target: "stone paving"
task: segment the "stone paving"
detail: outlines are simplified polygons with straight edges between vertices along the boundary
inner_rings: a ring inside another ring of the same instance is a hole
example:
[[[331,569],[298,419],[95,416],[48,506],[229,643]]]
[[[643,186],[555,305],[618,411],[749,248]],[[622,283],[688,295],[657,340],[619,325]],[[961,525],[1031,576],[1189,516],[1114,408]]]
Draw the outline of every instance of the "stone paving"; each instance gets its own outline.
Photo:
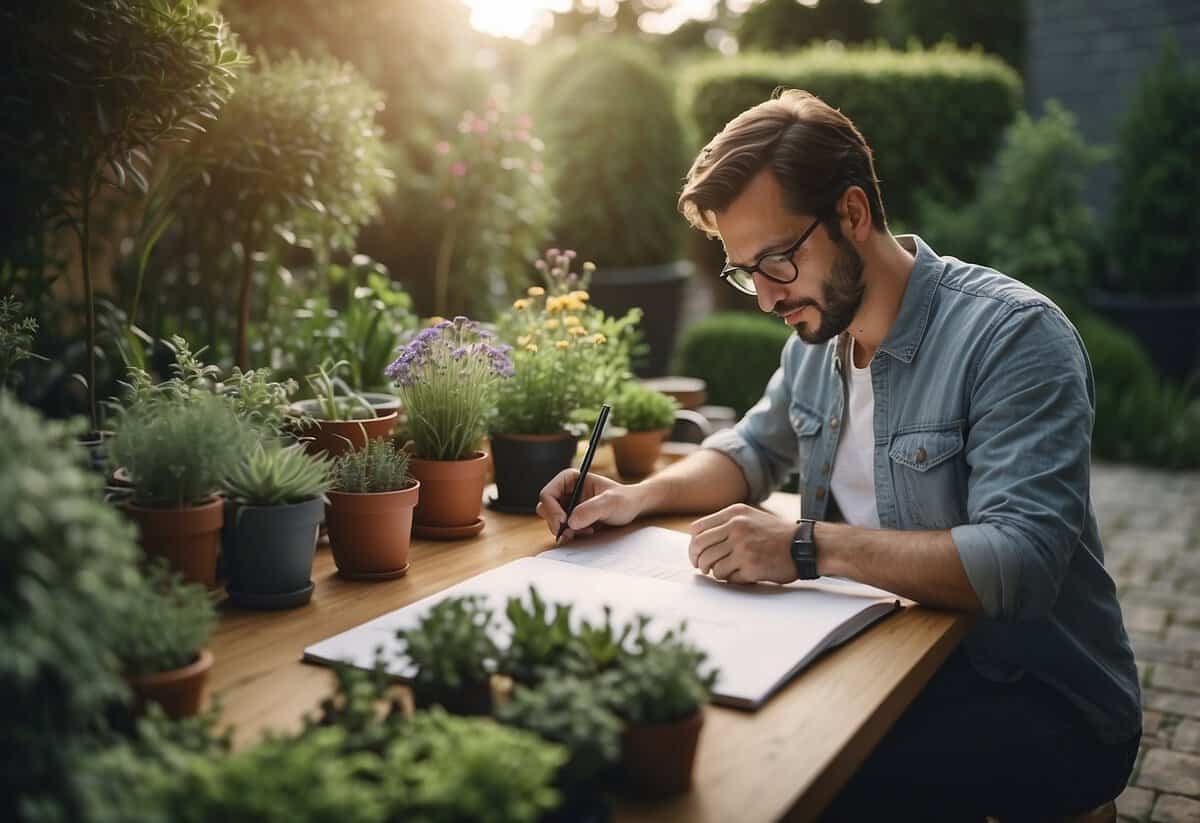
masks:
[[[1126,624],[1136,655],[1144,699],[1144,731],[1141,749],[1128,787],[1116,801],[1121,821],[1151,821],[1155,823],[1200,822],[1200,472],[1178,473],[1155,471],[1125,465],[1097,464],[1093,466],[1092,493],[1103,536],[1107,567],[1116,581]]]

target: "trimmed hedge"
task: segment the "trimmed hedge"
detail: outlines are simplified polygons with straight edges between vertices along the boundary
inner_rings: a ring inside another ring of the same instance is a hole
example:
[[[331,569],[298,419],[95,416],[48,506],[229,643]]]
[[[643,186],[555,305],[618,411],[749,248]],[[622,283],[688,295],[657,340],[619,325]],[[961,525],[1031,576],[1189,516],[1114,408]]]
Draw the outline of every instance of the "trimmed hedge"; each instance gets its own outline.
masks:
[[[735,311],[716,313],[693,324],[684,333],[677,352],[676,374],[703,378],[707,384],[708,403],[733,407],[740,416],[760,399],[773,373],[779,366],[783,346],[793,332],[787,325],[766,316]]]
[[[880,48],[842,50],[818,47],[784,55],[763,53],[699,61],[683,73],[685,106],[701,143],[708,141],[739,113],[769,98],[777,86],[801,88],[811,91],[852,118],[874,151],[887,215],[903,223],[915,219],[918,192],[947,203],[971,196],[977,177],[994,156],[1004,132],[1022,108],[1022,84],[1016,72],[995,57],[943,47],[903,52]]]

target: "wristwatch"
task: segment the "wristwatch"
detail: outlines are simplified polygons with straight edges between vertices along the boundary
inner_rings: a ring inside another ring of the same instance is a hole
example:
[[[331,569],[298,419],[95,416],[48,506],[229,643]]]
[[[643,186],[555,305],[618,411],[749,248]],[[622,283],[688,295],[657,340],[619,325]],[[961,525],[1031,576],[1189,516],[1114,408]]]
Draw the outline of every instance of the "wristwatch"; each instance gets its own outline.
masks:
[[[814,535],[815,520],[809,519],[800,519],[791,543],[790,552],[796,568],[799,579],[806,580],[818,579],[819,575],[817,569],[817,556]]]

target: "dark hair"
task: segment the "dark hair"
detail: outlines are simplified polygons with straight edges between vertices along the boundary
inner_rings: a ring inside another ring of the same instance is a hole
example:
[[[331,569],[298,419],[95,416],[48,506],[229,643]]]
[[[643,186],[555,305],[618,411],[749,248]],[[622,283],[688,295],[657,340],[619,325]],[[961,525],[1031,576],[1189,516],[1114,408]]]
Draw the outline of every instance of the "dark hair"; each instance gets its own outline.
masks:
[[[713,236],[717,233],[713,215],[726,209],[763,168],[769,168],[783,189],[786,205],[794,212],[813,215],[835,226],[834,209],[837,199],[849,186],[859,186],[866,194],[874,229],[886,231],[886,220],[870,147],[850,119],[808,91],[786,90],[738,115],[704,147],[693,163],[677,205],[690,224]]]

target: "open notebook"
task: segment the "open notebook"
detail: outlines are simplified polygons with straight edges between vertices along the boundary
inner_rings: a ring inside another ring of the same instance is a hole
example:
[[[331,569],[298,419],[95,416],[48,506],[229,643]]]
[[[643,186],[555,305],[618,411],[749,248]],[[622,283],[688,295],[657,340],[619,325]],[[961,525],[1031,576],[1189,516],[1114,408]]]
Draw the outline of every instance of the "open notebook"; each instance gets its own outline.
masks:
[[[688,639],[709,653],[709,663],[721,669],[714,695],[715,702],[754,709],[822,652],[845,641],[900,606],[897,597],[878,589],[832,578],[778,585],[737,586],[718,582],[697,572],[688,561],[688,534],[653,526],[613,535],[599,535],[497,567],[426,598],[305,648],[304,660],[319,663],[346,662],[369,669],[377,647],[396,650],[395,630],[415,625],[426,609],[444,597],[469,594],[487,595],[502,623],[506,598],[524,595],[533,584],[546,601],[572,603],[574,617],[602,621],[604,604],[612,607],[614,623],[619,624],[640,613],[652,616],[652,629],[665,630],[686,619]],[[389,652],[390,670],[400,678],[413,674],[407,661]]]

